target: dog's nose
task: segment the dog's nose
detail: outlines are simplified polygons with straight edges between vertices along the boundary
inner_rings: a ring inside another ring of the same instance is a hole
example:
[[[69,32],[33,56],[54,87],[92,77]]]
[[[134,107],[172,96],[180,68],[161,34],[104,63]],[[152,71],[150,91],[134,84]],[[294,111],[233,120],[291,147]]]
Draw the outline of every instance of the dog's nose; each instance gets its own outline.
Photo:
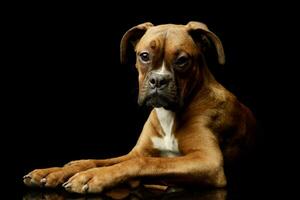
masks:
[[[155,74],[154,72],[149,78],[149,84],[152,89],[158,88],[156,89],[162,89],[167,86],[171,79],[169,75]]]

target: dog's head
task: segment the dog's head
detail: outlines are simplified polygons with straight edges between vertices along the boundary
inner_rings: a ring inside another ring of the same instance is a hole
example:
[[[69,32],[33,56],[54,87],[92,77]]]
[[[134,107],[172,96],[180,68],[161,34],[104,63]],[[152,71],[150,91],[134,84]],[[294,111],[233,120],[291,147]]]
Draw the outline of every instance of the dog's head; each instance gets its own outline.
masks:
[[[129,43],[133,43],[136,54],[136,65],[139,75],[139,91],[138,104],[156,107],[163,107],[172,110],[176,109],[184,105],[185,99],[190,96],[194,88],[202,82],[203,77],[202,70],[205,65],[205,58],[204,53],[209,44],[213,44],[216,50],[219,64],[224,64],[225,60],[222,44],[218,37],[208,29],[205,24],[198,22],[190,22],[186,25],[178,25],[170,24],[155,26],[148,22],[134,27],[127,31],[124,35],[121,42],[121,62],[125,63],[127,51]]]

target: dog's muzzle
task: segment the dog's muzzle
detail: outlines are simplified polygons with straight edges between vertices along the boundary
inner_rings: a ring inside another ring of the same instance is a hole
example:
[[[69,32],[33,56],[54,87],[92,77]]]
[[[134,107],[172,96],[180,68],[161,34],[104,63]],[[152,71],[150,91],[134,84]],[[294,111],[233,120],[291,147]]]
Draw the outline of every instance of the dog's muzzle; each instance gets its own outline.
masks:
[[[144,104],[144,102],[147,106],[158,107],[163,107],[167,109],[173,109],[176,107],[177,101],[177,89],[174,79],[173,79],[171,74],[166,74],[152,73],[150,74],[149,74],[148,78],[145,83],[145,90],[146,92],[142,98],[143,101],[140,103]]]
[[[167,74],[163,74],[153,73],[149,76],[148,85],[149,83],[149,89],[151,90],[160,91],[158,92],[163,92],[166,87],[167,89],[167,87],[171,80],[172,80],[171,75]]]

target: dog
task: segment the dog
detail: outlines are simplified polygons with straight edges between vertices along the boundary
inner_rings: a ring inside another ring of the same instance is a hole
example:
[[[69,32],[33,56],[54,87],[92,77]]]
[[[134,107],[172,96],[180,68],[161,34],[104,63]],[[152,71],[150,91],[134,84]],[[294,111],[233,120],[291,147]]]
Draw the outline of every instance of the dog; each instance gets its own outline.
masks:
[[[169,186],[174,185],[187,185],[222,188],[226,186],[227,180],[224,169],[224,163],[231,163],[242,155],[243,149],[247,148],[253,142],[253,132],[256,123],[252,112],[244,105],[230,92],[217,82],[207,66],[206,52],[210,49],[214,49],[216,61],[222,66],[225,62],[225,57],[222,43],[215,33],[210,31],[206,25],[200,22],[191,21],[185,25],[167,24],[155,26],[149,22],[138,25],[128,30],[122,38],[120,47],[121,63],[125,63],[128,56],[128,49],[132,43],[136,54],[136,68],[138,72],[138,82],[139,86],[138,105],[150,106],[152,110],[144,126],[136,145],[127,155],[110,159],[96,160],[83,160],[73,161],[61,167],[57,167],[35,170],[24,176],[23,180],[26,186],[36,186],[53,188],[62,185],[67,191],[77,193],[99,193],[125,182],[133,180],[150,180],[156,183]]]

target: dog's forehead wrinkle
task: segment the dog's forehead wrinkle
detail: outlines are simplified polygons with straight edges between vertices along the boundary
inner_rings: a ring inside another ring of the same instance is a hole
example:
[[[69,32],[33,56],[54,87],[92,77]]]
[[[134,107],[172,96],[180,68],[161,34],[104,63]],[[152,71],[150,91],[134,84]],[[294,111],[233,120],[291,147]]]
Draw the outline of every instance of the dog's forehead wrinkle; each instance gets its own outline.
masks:
[[[155,51],[159,51],[160,48],[163,51],[162,54],[164,54],[162,57],[166,57],[164,55],[175,55],[177,51],[178,52],[185,51],[190,48],[194,46],[194,42],[187,32],[186,29],[182,28],[182,26],[178,25],[169,24],[167,25],[161,25],[154,27],[150,28],[141,39],[137,47],[137,51],[140,52],[146,49],[151,49]]]
[[[150,47],[151,49],[155,49],[157,45],[157,42],[154,40],[153,39],[150,43]]]
[[[182,25],[168,24],[162,24],[164,25],[160,25],[152,27],[146,32],[149,33],[160,33],[165,32],[171,30],[182,30],[183,26]]]
[[[186,31],[177,31],[169,30],[167,35],[166,36],[166,45],[171,46],[173,50],[179,48],[181,49],[185,47],[183,46],[190,45],[195,42],[193,40]]]
[[[155,33],[147,32],[141,39],[137,45],[136,48],[136,52],[141,52],[146,50],[147,51],[159,51],[159,49],[163,49],[164,47],[164,34],[160,32],[159,33]]]
[[[145,41],[149,40],[148,43],[150,44],[151,41],[157,39],[163,39],[163,40],[171,36],[173,37],[177,37],[180,35],[181,39],[183,35],[184,36],[188,35],[187,33],[181,26],[177,25],[173,25],[169,24],[171,25],[161,25],[150,28],[144,35],[144,36],[140,39]]]

